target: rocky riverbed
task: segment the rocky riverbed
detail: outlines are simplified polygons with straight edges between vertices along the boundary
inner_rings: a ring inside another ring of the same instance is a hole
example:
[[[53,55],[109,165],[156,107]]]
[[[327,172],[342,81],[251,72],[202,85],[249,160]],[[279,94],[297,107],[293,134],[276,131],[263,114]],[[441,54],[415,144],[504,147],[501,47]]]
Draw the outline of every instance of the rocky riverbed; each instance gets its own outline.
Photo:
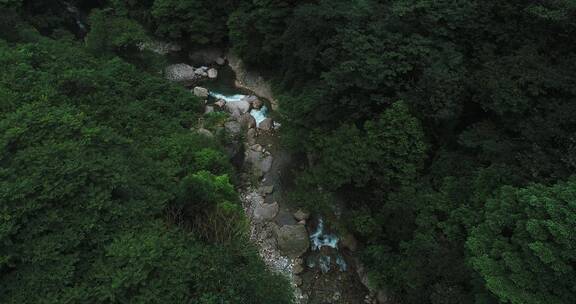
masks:
[[[250,238],[257,246],[262,259],[271,270],[284,274],[290,281],[294,289],[297,303],[340,303],[344,304],[377,303],[376,294],[368,292],[366,274],[353,255],[356,245],[343,245],[343,241],[318,218],[310,215],[306,210],[295,209],[284,200],[289,191],[290,169],[296,163],[291,154],[280,147],[277,135],[280,125],[272,119],[272,111],[277,108],[277,102],[272,95],[269,84],[257,74],[246,70],[240,59],[215,50],[192,53],[190,58],[196,58],[196,62],[186,62],[176,63],[168,67],[165,72],[168,79],[191,86],[191,93],[206,100],[206,113],[217,111],[227,112],[230,116],[223,124],[230,140],[230,157],[236,159],[241,173],[239,191],[245,212],[250,221]]]

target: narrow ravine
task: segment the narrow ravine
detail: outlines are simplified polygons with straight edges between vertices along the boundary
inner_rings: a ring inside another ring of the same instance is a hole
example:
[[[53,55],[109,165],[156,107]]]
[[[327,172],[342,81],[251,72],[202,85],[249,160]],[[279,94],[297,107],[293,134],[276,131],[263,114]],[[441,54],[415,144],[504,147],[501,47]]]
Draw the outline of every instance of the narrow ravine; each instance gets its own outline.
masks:
[[[273,120],[277,102],[271,94],[270,86],[260,77],[254,74],[248,75],[238,58],[226,59],[224,54],[213,53],[203,53],[203,62],[193,61],[175,63],[167,68],[166,73],[169,79],[182,82],[190,87],[192,93],[206,100],[206,113],[225,112],[230,116],[222,125],[231,140],[229,151],[241,173],[239,191],[245,212],[250,221],[250,240],[257,245],[260,255],[269,268],[286,276],[293,286],[297,303],[377,303],[366,287],[365,275],[357,273],[357,263],[349,246],[343,246],[339,236],[325,224],[323,219],[293,207],[286,200],[286,193],[290,191],[291,170],[299,163],[292,154],[281,147],[278,136],[282,125]]]

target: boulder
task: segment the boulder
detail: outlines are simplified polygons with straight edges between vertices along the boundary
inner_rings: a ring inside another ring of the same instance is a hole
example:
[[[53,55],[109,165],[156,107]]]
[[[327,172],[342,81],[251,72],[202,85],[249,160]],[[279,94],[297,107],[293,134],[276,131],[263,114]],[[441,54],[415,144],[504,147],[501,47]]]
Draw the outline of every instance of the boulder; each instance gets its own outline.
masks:
[[[216,79],[218,76],[218,71],[216,69],[212,68],[207,71],[208,78],[209,77],[211,79]]]
[[[354,235],[350,233],[345,233],[340,240],[340,247],[348,249],[351,251],[357,251],[358,246],[358,242]]]
[[[224,108],[225,104],[226,106],[226,101],[222,99],[220,99],[214,103],[214,105],[221,109]]]
[[[303,283],[303,279],[299,276],[294,276],[293,280],[295,285],[297,286],[301,286]]]
[[[262,130],[267,131],[273,130],[274,126],[273,120],[270,118],[265,118],[258,126],[258,128]]]
[[[249,95],[245,96],[242,100],[244,100],[250,103],[251,105],[256,99],[257,101],[258,97],[253,95]]]
[[[205,88],[201,87],[194,87],[193,92],[194,95],[198,97],[204,98],[208,98],[209,94],[209,90]]]
[[[182,63],[178,64],[174,64],[166,67],[165,71],[165,75],[168,80],[178,82],[187,82],[196,81],[197,77],[192,66]]]
[[[247,129],[251,129],[256,127],[256,121],[254,117],[248,113],[245,113],[240,116],[239,121],[242,126],[243,127]]]
[[[226,62],[224,58],[223,57],[220,57],[216,58],[215,62],[219,65],[224,65]]]
[[[228,134],[234,137],[238,136],[241,132],[242,128],[239,122],[232,120],[225,122],[225,129]]]
[[[252,101],[252,108],[260,110],[264,104],[263,103],[260,99],[254,99],[256,100]]]
[[[212,106],[206,106],[205,109],[204,114],[208,114],[214,112],[214,107]]]
[[[270,186],[261,186],[260,191],[260,193],[264,195],[268,195],[274,192],[274,186],[272,185],[268,185]]]
[[[272,204],[262,204],[256,207],[253,212],[253,218],[255,222],[259,223],[268,222],[274,219],[278,213],[279,209],[279,205],[275,202]]]
[[[249,129],[247,132],[246,137],[246,141],[248,145],[250,145],[256,143],[256,141],[257,133],[255,129]]]
[[[304,270],[304,268],[302,264],[295,264],[293,267],[293,273],[296,274],[301,274]]]
[[[277,242],[280,250],[286,255],[294,258],[299,257],[305,253],[308,249],[310,245],[307,231],[305,226],[299,225],[285,225],[274,230]]]
[[[206,70],[202,68],[199,68],[195,70],[195,74],[198,76],[203,77],[207,77],[208,75],[207,71]]]
[[[226,109],[231,115],[235,117],[239,117],[243,114],[248,112],[250,108],[250,104],[246,101],[240,100],[241,101],[227,102],[225,106]]]
[[[267,173],[270,169],[272,165],[273,159],[272,155],[267,155],[261,152],[250,149],[246,151],[245,160],[247,163],[251,164],[252,168],[253,174],[260,177]]]
[[[294,218],[298,221],[305,221],[309,219],[310,215],[309,213],[304,211],[300,209],[293,214]]]
[[[203,128],[199,128],[196,132],[201,135],[209,138],[213,138],[214,136],[212,132],[208,130]]]

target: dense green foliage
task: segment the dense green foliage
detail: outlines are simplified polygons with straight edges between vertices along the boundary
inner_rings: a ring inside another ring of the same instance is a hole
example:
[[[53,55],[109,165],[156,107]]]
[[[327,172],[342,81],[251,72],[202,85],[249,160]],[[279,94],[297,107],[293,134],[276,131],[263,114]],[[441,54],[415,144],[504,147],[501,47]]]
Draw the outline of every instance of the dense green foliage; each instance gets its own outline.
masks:
[[[299,175],[295,202],[311,207],[327,206],[339,196],[347,203],[346,224],[366,245],[362,253],[376,287],[385,289],[402,303],[572,303],[575,283],[567,278],[575,268],[574,248],[565,245],[576,229],[562,217],[543,218],[543,214],[528,210],[508,219],[517,222],[546,220],[567,230],[545,244],[561,250],[545,265],[533,265],[535,257],[527,254],[528,247],[536,248],[535,241],[520,236],[506,249],[495,243],[499,229],[492,224],[497,213],[508,214],[513,211],[496,209],[502,186],[524,187],[534,182],[550,185],[568,179],[575,169],[574,133],[576,129],[576,40],[570,39],[576,32],[576,6],[573,1],[428,1],[424,0],[364,1],[320,0],[316,1],[246,1],[229,17],[231,47],[248,63],[270,74],[275,81],[284,123],[283,135],[288,145],[308,156],[311,165]],[[543,186],[530,188],[536,197],[549,197]],[[574,184],[565,184],[566,192],[574,191]],[[530,204],[528,199],[517,199],[518,204]],[[573,218],[574,209],[564,211]],[[526,269],[526,273],[516,274],[519,268]],[[528,283],[538,273],[539,278]]]
[[[570,303],[576,301],[576,271],[570,261],[576,260],[576,237],[573,232],[576,224],[576,184],[573,181],[549,187],[537,185],[522,189],[503,187],[494,198],[489,199],[486,205],[486,219],[472,233],[468,241],[472,256],[471,260],[473,265],[486,280],[488,288],[501,298],[514,303]]]
[[[220,142],[190,130],[202,113],[202,102],[187,91],[116,57],[115,53],[127,55],[125,47],[131,46],[145,36],[137,22],[94,11],[91,18],[93,32],[86,39],[86,47],[71,39],[54,40],[40,35],[17,15],[12,18],[22,30],[11,34],[11,43],[0,40],[0,219],[0,303],[291,303],[291,291],[284,279],[269,272],[247,240],[246,219],[231,181],[234,173]]]
[[[574,303],[576,291],[575,206],[576,185],[571,177],[576,167],[576,10],[575,1],[417,0],[209,1],[203,0],[71,1],[86,11],[90,28],[83,48],[71,40],[74,23],[59,1],[0,0],[0,26],[2,75],[0,79],[1,201],[0,264],[0,300],[25,303],[24,291],[31,290],[45,302],[148,302],[239,303],[283,303],[290,299],[280,280],[263,271],[261,264],[233,240],[243,240],[246,225],[231,183],[232,170],[218,143],[187,132],[198,115],[199,101],[126,63],[133,62],[149,70],[149,56],[135,51],[137,44],[154,36],[194,45],[229,45],[249,65],[272,78],[279,101],[284,143],[310,160],[297,174],[294,201],[313,210],[328,211],[336,198],[345,201],[341,226],[355,234],[363,244],[359,255],[370,271],[371,283],[402,303],[515,303]],[[60,40],[38,39],[35,30]]]

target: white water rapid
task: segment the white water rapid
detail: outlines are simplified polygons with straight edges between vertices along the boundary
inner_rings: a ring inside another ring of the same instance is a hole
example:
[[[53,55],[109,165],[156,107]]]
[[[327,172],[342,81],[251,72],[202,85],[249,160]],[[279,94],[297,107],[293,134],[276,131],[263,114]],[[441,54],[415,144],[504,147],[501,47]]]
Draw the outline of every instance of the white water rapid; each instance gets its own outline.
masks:
[[[308,260],[308,266],[311,268],[318,266],[323,273],[328,273],[331,269],[333,259],[336,266],[341,271],[347,271],[348,266],[338,248],[339,237],[335,234],[326,232],[323,219],[319,217],[316,229],[310,236],[311,246],[311,250],[318,253],[317,254],[311,255]],[[334,249],[328,254],[321,251],[321,247],[328,247]]]
[[[210,92],[210,96],[217,100],[223,99],[227,102],[238,102],[250,98],[250,96],[241,94],[230,95],[226,95],[214,92]],[[252,109],[249,113],[256,119],[256,125],[258,125],[268,117],[268,109],[265,105],[258,109]]]

